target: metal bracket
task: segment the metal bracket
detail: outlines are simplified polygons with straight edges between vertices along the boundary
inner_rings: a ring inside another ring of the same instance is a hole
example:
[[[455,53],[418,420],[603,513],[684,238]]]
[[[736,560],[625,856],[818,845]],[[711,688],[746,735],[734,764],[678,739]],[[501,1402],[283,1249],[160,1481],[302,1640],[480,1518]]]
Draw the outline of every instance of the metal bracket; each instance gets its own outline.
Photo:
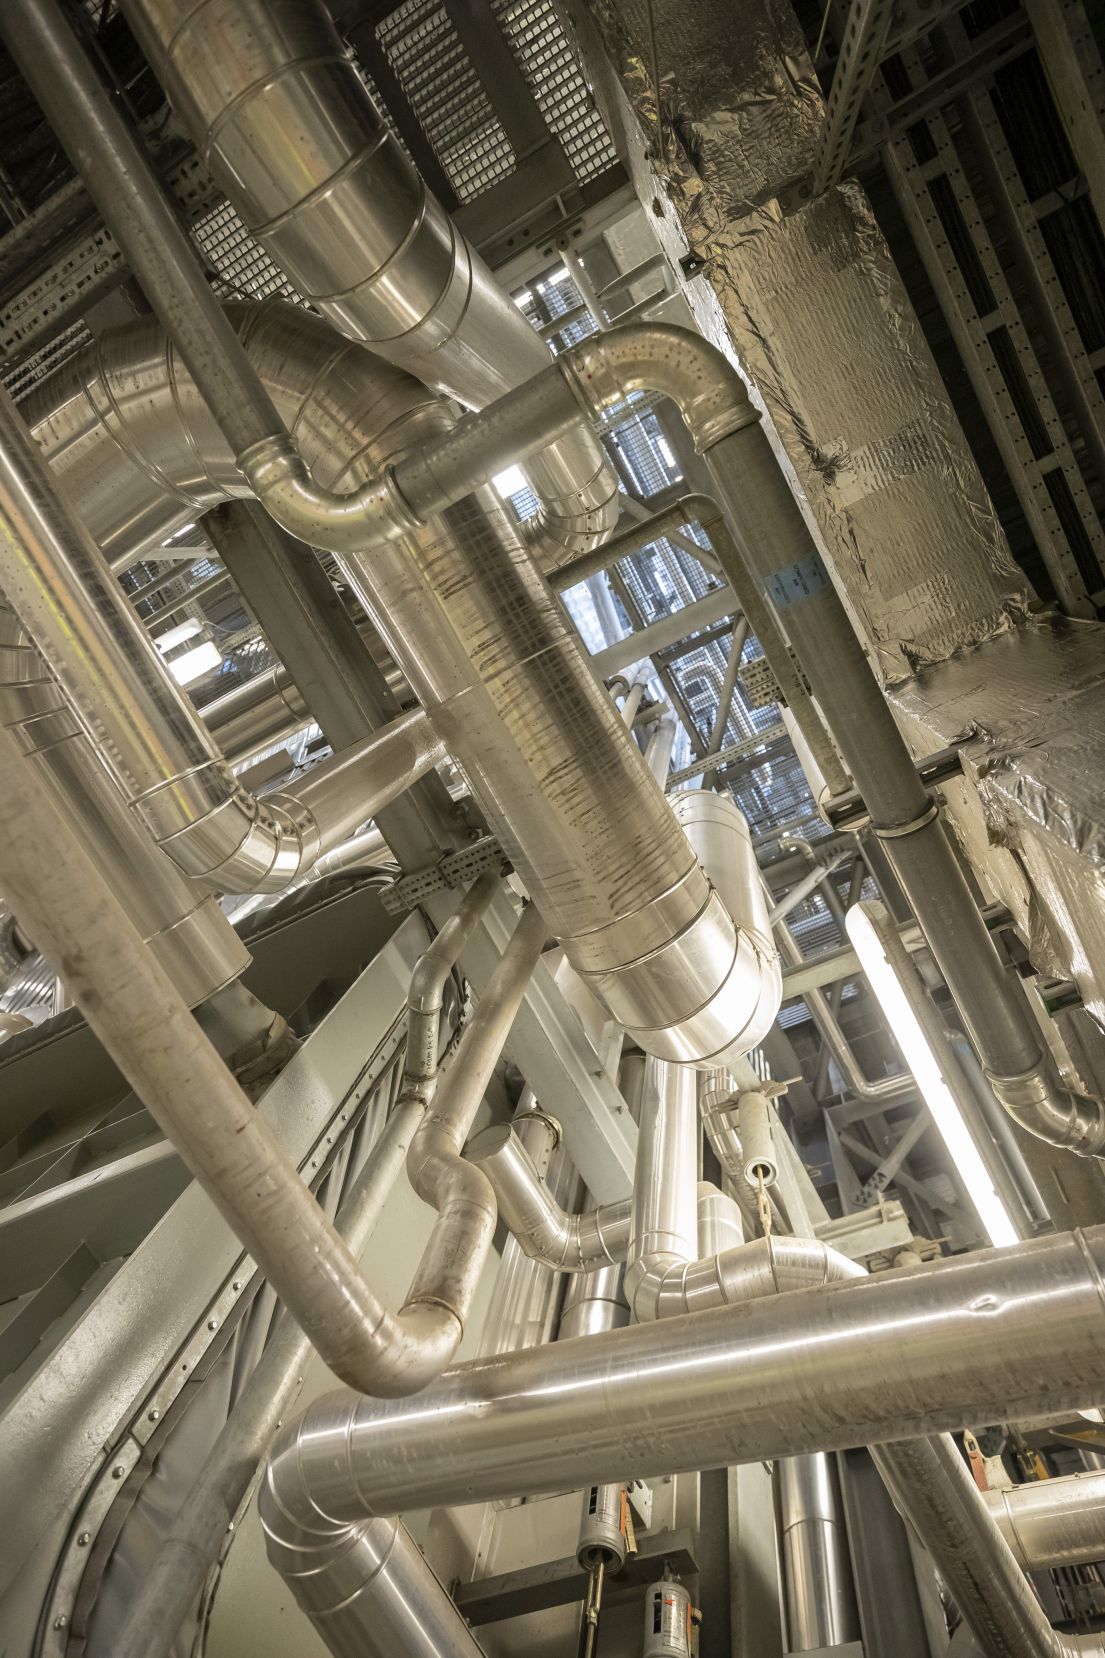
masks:
[[[497,869],[504,874],[509,873],[511,866],[496,837],[488,835],[445,857],[435,864],[407,875],[381,891],[381,903],[389,913],[398,914],[418,907],[424,898],[430,894],[466,884],[487,871]]]

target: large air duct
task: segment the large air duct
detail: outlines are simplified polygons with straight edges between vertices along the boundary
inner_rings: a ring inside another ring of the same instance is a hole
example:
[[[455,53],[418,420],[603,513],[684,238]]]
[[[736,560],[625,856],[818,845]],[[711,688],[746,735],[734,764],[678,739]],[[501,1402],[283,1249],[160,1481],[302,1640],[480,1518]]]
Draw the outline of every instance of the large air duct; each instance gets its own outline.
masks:
[[[535,373],[548,360],[545,348],[432,197],[388,132],[319,0],[286,1],[277,12],[259,0],[213,6],[206,3],[136,9],[131,19],[227,195],[309,298],[347,334],[476,407]],[[0,31],[156,313],[173,334],[244,470],[252,477],[251,456],[290,449],[271,400],[249,370],[144,152],[53,0],[10,0],[0,12]],[[597,544],[614,528],[619,510],[614,476],[593,436],[577,418],[534,464],[530,475],[544,506],[539,536],[553,563]],[[341,520],[351,503],[331,496],[324,509]],[[306,478],[301,503],[318,499]]]
[[[380,115],[322,0],[285,0],[277,14],[262,0],[136,0],[122,7],[196,148],[244,222],[302,294],[342,334],[470,407],[480,408],[546,366],[549,351],[430,192]],[[554,563],[576,554],[612,532],[618,519],[617,483],[599,445],[586,426],[579,426],[529,463],[531,480],[543,504],[543,540]],[[294,146],[282,135],[295,131]]]
[[[343,556],[346,574],[497,832],[549,926],[576,969],[645,1048],[677,1062],[701,1063],[746,1051],[762,1037],[777,1009],[778,975],[756,907],[759,889],[734,849],[733,913],[710,883],[611,702],[595,680],[575,632],[512,531],[498,498],[483,490],[423,527]],[[28,401],[35,434],[95,535],[121,554],[132,525],[143,536],[244,487],[224,439],[179,360],[155,326],[141,324],[104,337]],[[447,441],[453,421],[441,400],[362,349],[337,340],[325,324],[288,306],[231,309],[247,351],[321,487],[359,485],[424,441]]]
[[[304,1500],[336,1528],[359,1517],[560,1490],[588,1481],[653,1477],[955,1429],[971,1421],[1014,1420],[1088,1406],[1098,1397],[1105,1354],[1105,1321],[1099,1289],[1105,1265],[1105,1228],[966,1257],[757,1301],[459,1365],[415,1399],[381,1402],[343,1391],[324,1396],[281,1435],[266,1482],[281,1508],[297,1514]]]

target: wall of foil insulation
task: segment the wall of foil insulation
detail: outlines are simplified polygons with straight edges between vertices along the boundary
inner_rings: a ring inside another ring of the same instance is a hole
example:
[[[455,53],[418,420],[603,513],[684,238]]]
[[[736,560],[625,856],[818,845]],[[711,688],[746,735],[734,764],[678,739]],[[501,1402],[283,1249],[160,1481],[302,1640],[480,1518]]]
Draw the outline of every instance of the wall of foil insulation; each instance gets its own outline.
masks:
[[[585,15],[577,0],[568,0],[569,14],[607,122],[623,145],[634,182],[674,263],[693,260],[686,294],[700,328],[738,360],[766,407],[781,449],[801,486],[841,587],[888,682],[1009,628],[1025,611],[1032,594],[1017,568],[863,189],[849,182],[785,217],[774,196],[783,180],[808,172],[822,115],[820,94],[794,14],[777,0],[758,0],[742,9],[740,31],[714,0],[690,8],[665,0],[653,7],[664,124],[658,141],[646,10],[634,0],[601,0]]]
[[[1036,966],[1085,988],[1092,1017],[1105,1024],[1105,1009],[1089,987],[1105,976],[1105,931],[1092,895],[1105,893],[1105,842],[1092,796],[1103,762],[1100,675],[1104,635],[1097,625],[1041,620],[1033,591],[1014,561],[915,314],[862,187],[845,182],[787,216],[772,195],[782,181],[809,172],[822,113],[821,98],[796,18],[785,0],[757,0],[742,10],[742,29],[735,33],[711,0],[690,9],[665,0],[655,7],[656,53],[662,92],[662,131],[657,132],[647,15],[637,0],[598,0],[586,16],[577,0],[564,0],[596,93],[660,240],[686,280],[685,295],[703,332],[736,360],[768,414],[776,445],[829,557],[842,595],[867,639],[917,756],[963,742],[968,782],[945,791],[949,820],[983,888],[1010,906]],[[1082,1065],[1101,1088],[1105,1074],[1092,1042]]]

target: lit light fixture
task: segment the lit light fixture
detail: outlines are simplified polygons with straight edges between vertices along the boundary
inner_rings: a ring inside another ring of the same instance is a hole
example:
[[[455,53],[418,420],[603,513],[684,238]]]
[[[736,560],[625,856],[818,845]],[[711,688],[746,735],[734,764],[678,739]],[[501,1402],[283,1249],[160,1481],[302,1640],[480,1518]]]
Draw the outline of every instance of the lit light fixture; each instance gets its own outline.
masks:
[[[182,686],[186,686],[212,670],[221,666],[224,660],[218,648],[213,642],[207,641],[169,661],[167,665],[174,679]]]
[[[890,934],[893,924],[883,905],[865,902],[851,906],[846,915],[846,929],[870,985],[881,1006],[891,1032],[913,1076],[992,1245],[1000,1247],[1019,1242],[1019,1234],[995,1185],[949,1081],[955,1062],[935,1024],[936,1016],[909,959],[894,961],[900,941]]]
[[[166,654],[180,644],[202,632],[202,624],[198,619],[190,618],[156,636],[153,642],[160,653]]]
[[[493,477],[493,486],[503,499],[508,499],[526,490],[527,485],[524,473],[519,465],[512,465],[499,474]]]

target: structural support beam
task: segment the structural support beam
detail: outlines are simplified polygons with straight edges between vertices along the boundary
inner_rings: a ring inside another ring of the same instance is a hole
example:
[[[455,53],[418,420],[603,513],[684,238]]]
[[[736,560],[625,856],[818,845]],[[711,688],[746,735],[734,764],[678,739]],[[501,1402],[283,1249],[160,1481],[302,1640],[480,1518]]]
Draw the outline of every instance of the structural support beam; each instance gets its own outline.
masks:
[[[617,643],[592,656],[591,664],[597,674],[604,679],[624,669],[643,657],[653,655],[685,639],[692,634],[730,617],[740,606],[731,587],[725,586]]]

